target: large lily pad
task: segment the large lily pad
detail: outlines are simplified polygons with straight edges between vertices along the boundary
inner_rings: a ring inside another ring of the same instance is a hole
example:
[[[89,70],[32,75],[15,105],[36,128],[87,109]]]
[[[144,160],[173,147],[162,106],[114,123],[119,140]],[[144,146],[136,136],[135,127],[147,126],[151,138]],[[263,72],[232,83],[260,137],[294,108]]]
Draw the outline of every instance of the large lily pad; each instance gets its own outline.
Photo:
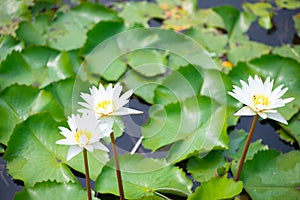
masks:
[[[1,95],[0,103],[1,117],[2,120],[0,124],[0,143],[7,144],[8,140],[14,129],[17,124],[25,120],[32,115],[42,112],[49,112],[58,120],[64,119],[63,114],[61,107],[55,102],[53,96],[49,92],[42,90],[29,86],[13,85],[0,93]],[[8,122],[10,123],[5,123],[5,121]]]
[[[142,133],[144,137],[143,144],[147,149],[155,150],[169,144],[187,137],[189,138],[192,132],[193,132],[206,122],[209,121],[211,116],[215,111],[218,104],[211,99],[206,97],[199,96],[197,97],[192,97],[182,102],[178,102],[174,104],[170,104],[163,107],[155,106],[150,109],[150,117],[148,123],[142,127]]]
[[[60,52],[44,47],[33,47],[35,46],[26,48],[21,52],[13,52],[9,55],[8,55],[6,60],[1,63],[0,68],[0,91],[9,86],[15,83],[21,84],[32,85],[36,87],[41,88],[55,81],[65,79],[74,75],[71,62],[67,52]]]
[[[145,158],[141,156],[137,155],[124,155],[119,157],[120,164],[125,195],[125,199],[137,199],[146,196],[159,196],[158,192],[159,193],[166,193],[177,194],[185,196],[189,195],[191,192],[192,183],[179,168],[169,164],[162,160],[150,158]],[[95,190],[104,193],[112,193],[118,195],[118,190],[117,181],[113,158],[104,169],[97,179]]]
[[[75,7],[70,11],[58,16],[49,24],[49,16],[45,15],[38,16],[37,21],[30,23],[29,22],[22,24],[21,28],[18,32],[18,36],[22,38],[26,43],[31,44],[46,44],[53,48],[61,50],[70,50],[79,48],[83,46],[85,42],[86,38],[86,32],[101,20],[118,20],[117,13],[99,4],[88,3],[84,3]],[[31,34],[32,32],[37,39],[36,41],[32,40],[32,36]]]
[[[194,180],[201,182],[209,181],[212,177],[218,176],[218,169],[225,168],[226,170],[226,161],[224,156],[221,151],[213,151],[204,157],[196,156],[190,158],[187,164],[187,168],[188,172],[192,174]]]
[[[70,182],[76,182],[77,180],[65,163],[62,161],[67,153],[69,146],[57,145],[54,143],[61,138],[58,127],[61,123],[55,122],[49,114],[39,114],[31,117],[16,127],[13,134],[12,134],[8,143],[8,147],[4,155],[4,159],[7,163],[8,172],[16,179],[24,181],[25,186],[28,187],[33,186],[35,183],[45,181]]]
[[[61,200],[67,200],[71,199],[76,200],[86,200],[87,198],[87,190],[83,189],[79,183],[75,184],[76,183],[60,183],[47,181],[47,182],[38,183],[33,187],[27,188],[17,193],[16,194],[14,199],[17,200],[32,200],[49,199],[53,199],[53,197],[58,198]],[[92,198],[95,199],[97,198]]]
[[[244,183],[246,190],[252,199],[279,200],[288,198],[289,199],[298,199],[300,195],[300,172],[299,174],[300,166],[300,151],[292,151],[285,154],[281,154],[272,150],[268,151],[263,151],[255,155],[254,159],[246,162],[241,175],[241,179]]]
[[[198,187],[194,193],[190,196],[189,196],[188,200],[200,200],[198,199],[204,200],[208,200],[227,199],[231,199],[238,195],[242,190],[243,188],[243,183],[240,181],[236,182],[232,179],[229,179],[225,177],[221,178],[213,178],[207,182],[202,183],[202,185]]]
[[[223,106],[218,108],[214,108],[211,112],[209,118],[206,118],[206,122],[202,124],[199,128],[192,132],[185,135],[184,139],[180,140],[174,144],[171,148],[167,157],[168,162],[178,162],[196,154],[202,153],[202,155],[209,152],[214,149],[227,149],[228,147],[229,139],[226,132],[227,127],[226,118],[226,110],[225,106]]]

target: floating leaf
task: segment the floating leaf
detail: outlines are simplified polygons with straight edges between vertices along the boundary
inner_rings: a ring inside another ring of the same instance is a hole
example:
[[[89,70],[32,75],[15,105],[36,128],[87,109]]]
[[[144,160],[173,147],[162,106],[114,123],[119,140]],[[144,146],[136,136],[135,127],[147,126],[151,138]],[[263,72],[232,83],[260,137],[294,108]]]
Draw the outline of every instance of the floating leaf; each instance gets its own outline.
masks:
[[[8,55],[6,60],[1,63],[0,68],[0,91],[9,86],[15,83],[21,84],[32,85],[36,87],[41,88],[55,81],[65,79],[74,75],[71,63],[67,52],[60,52],[44,47],[30,47],[25,49],[21,52],[13,52],[9,55]]]
[[[125,27],[124,26],[124,22],[119,19],[118,21],[101,21],[98,23],[91,29],[87,32],[87,39],[85,43],[83,49],[82,47],[81,51],[83,54],[87,54],[92,51],[95,47],[105,40],[108,39],[121,32],[124,31]]]
[[[36,22],[28,23],[24,23],[21,28],[18,32],[19,37],[25,40],[26,43],[31,44],[45,44],[45,42],[51,47],[60,50],[70,50],[77,49],[83,46],[85,42],[86,38],[86,32],[101,20],[118,20],[117,13],[99,4],[94,3],[83,3],[73,8],[70,11],[58,16],[58,17],[49,24],[49,15],[44,15],[38,16]],[[37,41],[33,41],[31,33],[33,33]]]
[[[225,199],[229,199],[233,198],[238,195],[242,191],[243,187],[243,183],[240,181],[236,182],[232,179],[229,179],[225,177],[221,178],[213,178],[207,182],[202,183],[196,190],[193,194],[189,196],[188,200],[200,200],[198,199],[205,200],[210,200]]]
[[[149,196],[150,197],[159,195],[159,193],[167,193],[188,196],[191,192],[192,183],[179,168],[173,166],[162,160],[150,158],[145,158],[141,156],[137,155],[124,155],[119,157],[125,196],[126,199],[134,199],[141,198],[145,196]],[[102,193],[110,193],[118,195],[119,194],[118,190],[117,181],[113,159],[108,164],[103,170],[97,179],[95,189]]]
[[[31,14],[28,7],[31,5],[31,1],[23,0],[1,0],[0,15],[0,35],[15,35],[15,31],[18,27],[19,22],[30,19],[31,15]]]
[[[61,200],[70,200],[68,199],[77,200],[86,200],[87,196],[87,194],[86,190],[82,188],[80,184],[72,183],[60,183],[47,181],[47,182],[38,183],[33,187],[31,187],[24,189],[16,194],[14,199],[17,200],[32,200],[49,199],[53,199],[53,197],[58,198]],[[97,198],[92,198],[95,199]]]
[[[276,5],[282,8],[293,9],[295,9],[300,8],[300,2],[297,0],[275,0]]]
[[[289,199],[298,199],[300,194],[299,188],[300,186],[300,151],[292,151],[288,153],[284,154],[280,154],[272,150],[268,151],[262,151],[254,156],[253,160],[247,161],[244,165],[242,173],[240,178],[243,182],[245,186],[246,192],[250,195],[252,199],[279,200],[288,198]]]
[[[295,139],[299,145],[300,143],[300,131],[299,133],[300,127],[300,115],[299,111],[296,115],[291,118],[288,125],[281,125],[282,129],[278,131],[281,137],[288,142],[293,143],[295,142]],[[285,136],[281,135],[284,134],[285,134]]]
[[[231,159],[238,160],[236,161],[240,160],[246,141],[247,137],[248,136],[244,130],[238,130],[240,131],[235,130],[234,131],[230,133],[229,138],[230,136],[230,144],[229,142],[230,149],[225,151],[225,155]],[[251,143],[248,150],[246,157],[246,160],[252,160],[256,153],[257,153],[260,151],[268,150],[268,146],[262,144],[262,139],[260,139],[253,142]]]
[[[4,36],[0,37],[0,50],[1,48],[0,57],[0,63],[5,59],[7,55],[8,55],[13,51],[20,51],[24,46],[24,44],[23,43],[18,41],[11,36]]]
[[[280,47],[275,47],[272,51],[273,54],[283,56],[281,57],[291,58],[299,62],[300,64],[300,45],[295,45],[292,47],[289,45],[284,45]]]
[[[145,2],[146,1],[141,1],[143,2],[128,2],[123,5],[123,9],[119,12],[119,16],[123,18],[127,27],[131,27],[135,25],[136,24],[140,24],[144,26],[145,27],[149,27],[148,22],[151,18],[163,18],[163,11],[157,4]]]
[[[167,105],[165,104],[180,102],[188,98],[193,96],[197,96],[200,92],[201,87],[203,82],[203,78],[199,71],[198,72],[197,68],[191,65],[187,65],[189,66],[182,67],[175,71],[172,71],[155,90],[154,93],[155,93],[154,100],[156,104],[158,104]]]
[[[215,29],[194,28],[190,28],[185,34],[193,38],[194,39],[202,45],[206,50],[212,53],[215,53],[217,57],[218,56],[222,55],[225,51],[228,40],[228,36],[226,34],[222,34]],[[210,42],[213,41],[215,42]]]
[[[132,52],[125,56],[125,60],[127,60],[128,65],[134,70],[144,76],[149,77],[160,75],[164,74],[167,70],[166,65],[167,61],[166,59],[167,53],[164,51],[159,51],[150,49],[147,49],[143,50],[139,50]]]
[[[193,179],[199,182],[204,182],[218,175],[217,171],[219,168],[226,167],[226,161],[224,156],[221,151],[213,151],[204,157],[199,156],[191,157],[188,162],[187,164],[187,168],[188,172],[192,174]]]
[[[144,137],[143,144],[147,149],[156,150],[164,146],[185,138],[185,141],[189,140],[191,136],[192,138],[198,133],[191,133],[193,132],[208,121],[208,123],[211,116],[215,111],[218,104],[211,99],[206,97],[199,96],[189,98],[184,101],[175,103],[176,104],[170,104],[163,107],[155,106],[150,108],[150,117],[148,123],[142,127],[142,133]]]
[[[300,13],[296,14],[298,15],[293,16],[293,20],[295,25],[295,28],[299,37],[300,37]]]
[[[0,123],[0,143],[7,144],[8,140],[14,129],[17,124],[25,120],[32,115],[42,112],[49,112],[57,119],[64,119],[63,114],[61,108],[54,100],[53,96],[48,92],[43,90],[39,90],[30,86],[24,86],[14,85],[1,92],[0,108],[2,119],[2,123]],[[5,124],[4,121],[10,122]]]
[[[161,84],[162,78],[163,77],[147,77],[141,76],[132,70],[130,71],[129,71],[122,77],[121,82],[127,87],[125,88],[130,88],[134,89],[134,94],[140,97],[149,103],[154,103],[154,99],[153,101],[154,95],[154,91],[157,86],[157,85]]]
[[[55,142],[61,138],[58,127],[62,124],[55,122],[49,114],[39,114],[31,117],[16,127],[8,143],[8,147],[4,155],[4,159],[7,163],[8,172],[16,179],[24,181],[26,187],[33,186],[35,183],[50,180],[50,181],[65,182],[76,182],[77,180],[65,163],[62,162],[68,150],[68,146],[56,145]]]
[[[240,40],[235,40],[230,42],[230,48],[227,55],[229,60],[230,60],[234,65],[241,61],[244,62],[249,61],[255,58],[257,58],[265,54],[267,54],[271,51],[271,47],[268,46],[263,44],[252,41],[248,41],[246,38],[240,38]]]
[[[282,84],[289,89],[284,96],[287,97],[295,97],[295,100],[281,108],[277,109],[284,117],[287,120],[291,119],[291,117],[299,111],[300,105],[300,89],[299,91],[300,85],[300,72],[299,63],[296,61],[291,59],[273,55],[266,55],[259,58],[253,60],[246,64],[242,63],[238,64],[230,73],[230,77],[235,85],[240,85],[239,80],[246,80],[250,74],[251,76],[258,75],[264,79],[270,76],[270,78],[275,80],[273,88]]]
[[[191,133],[186,134],[183,140],[180,140],[174,144],[171,148],[167,157],[168,162],[178,162],[196,154],[201,153],[207,153],[214,149],[227,149],[228,147],[229,139],[226,132],[227,127],[226,120],[226,110],[225,105],[221,107],[212,109],[209,118],[205,118],[206,122],[204,123],[197,129]]]

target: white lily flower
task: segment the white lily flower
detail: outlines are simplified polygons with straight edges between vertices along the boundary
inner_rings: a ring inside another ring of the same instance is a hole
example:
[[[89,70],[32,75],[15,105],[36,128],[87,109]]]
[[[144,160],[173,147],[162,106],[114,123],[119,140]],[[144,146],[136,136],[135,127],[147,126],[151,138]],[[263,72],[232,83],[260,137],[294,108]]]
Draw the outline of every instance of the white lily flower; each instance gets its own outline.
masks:
[[[230,95],[245,105],[245,106],[235,113],[235,116],[251,116],[257,114],[264,119],[269,118],[278,121],[282,123],[287,124],[287,122],[284,118],[276,109],[277,108],[282,107],[286,104],[294,100],[294,98],[288,98],[284,99],[280,98],[287,92],[288,88],[283,88],[283,85],[278,86],[272,91],[274,80],[270,80],[270,77],[267,78],[264,83],[256,74],[253,79],[250,75],[248,79],[248,84],[242,80],[240,80],[241,84],[242,84],[242,88],[236,87],[238,86],[233,86],[233,92],[228,92],[229,96]]]
[[[70,117],[68,117],[68,123],[70,130],[64,127],[59,127],[62,135],[66,138],[56,141],[56,144],[67,145],[71,146],[68,152],[67,161],[71,159],[85,149],[91,152],[95,149],[106,151],[108,152],[110,150],[98,140],[102,139],[106,135],[112,133],[112,130],[105,127],[100,127],[97,123],[97,121],[94,116],[90,115],[84,115],[81,117],[78,115],[73,115]]]
[[[108,126],[113,124],[114,120],[113,116],[122,115],[137,114],[141,114],[141,111],[125,107],[124,106],[129,102],[129,98],[133,93],[132,89],[121,95],[122,87],[118,82],[113,88],[112,84],[108,84],[106,90],[100,82],[99,89],[94,86],[90,89],[90,94],[85,93],[81,93],[81,97],[86,101],[84,102],[79,102],[79,104],[86,108],[77,110],[84,114],[90,115],[94,113],[99,120],[100,124],[105,124]]]

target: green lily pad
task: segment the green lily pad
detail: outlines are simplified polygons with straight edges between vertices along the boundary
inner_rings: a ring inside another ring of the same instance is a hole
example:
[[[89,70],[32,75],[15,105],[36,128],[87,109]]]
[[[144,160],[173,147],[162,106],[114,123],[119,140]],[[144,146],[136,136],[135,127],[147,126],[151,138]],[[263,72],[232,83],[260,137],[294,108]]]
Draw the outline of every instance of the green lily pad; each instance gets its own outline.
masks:
[[[167,70],[167,66],[166,68],[167,61],[166,56],[167,58],[167,52],[163,51],[159,51],[151,49],[145,49],[143,50],[138,50],[130,53],[126,55],[124,59],[127,60],[128,65],[135,71],[146,77],[150,77],[164,74]]]
[[[49,15],[42,15],[37,17],[37,21],[30,23],[25,23],[19,28],[21,28],[18,32],[18,36],[23,39],[26,43],[31,44],[46,44],[50,47],[60,50],[70,50],[77,49],[83,46],[87,38],[86,33],[90,29],[100,21],[103,20],[118,20],[117,13],[99,4],[94,3],[82,3],[69,11],[61,15],[57,15],[57,18],[50,23],[49,22]],[[37,40],[35,41],[31,38],[33,38],[32,33]]]
[[[123,184],[125,196],[126,199],[134,199],[141,198],[145,196],[159,196],[158,192],[159,193],[164,193],[167,197],[167,194],[175,194],[185,196],[189,195],[191,192],[192,183],[185,175],[182,170],[174,166],[169,164],[163,160],[156,159],[150,158],[145,158],[141,156],[137,155],[124,155],[119,157],[120,164],[122,175]],[[95,188],[97,192],[106,193],[110,193],[118,195],[118,188],[116,175],[113,158],[104,169],[97,179]]]
[[[215,111],[218,104],[211,99],[207,97],[198,96],[189,98],[184,101],[171,104],[162,107],[160,106],[154,106],[150,108],[150,117],[147,124],[142,127],[142,135],[144,136],[143,143],[144,147],[152,150],[156,150],[164,146],[187,137],[190,137],[191,133],[207,122]]]
[[[282,45],[284,46],[276,47],[272,50],[272,52],[273,54],[283,56],[281,57],[291,58],[299,62],[300,64],[300,45],[295,45],[292,47],[289,45]]]
[[[157,104],[167,105],[165,104],[180,102],[187,98],[194,96],[197,96],[200,92],[201,87],[203,82],[203,78],[202,76],[194,66],[191,65],[187,65],[189,66],[182,67],[175,71],[172,71],[155,90],[154,102]]]
[[[193,194],[189,196],[188,200],[199,200],[199,199],[204,200],[208,200],[227,199],[231,199],[238,195],[242,190],[243,188],[243,183],[240,181],[236,182],[232,179],[229,179],[225,177],[221,178],[213,178],[207,182],[202,183],[196,190]]]
[[[148,22],[151,18],[163,18],[163,10],[156,4],[143,1],[144,2],[129,2],[125,3],[122,7],[122,9],[119,13],[119,16],[123,18],[127,27],[131,27],[135,25],[136,24],[140,24],[144,26],[142,27],[149,27]]]
[[[70,182],[76,182],[77,180],[65,163],[62,162],[68,150],[68,146],[56,145],[55,142],[61,138],[58,127],[63,124],[55,122],[50,115],[46,113],[47,114],[40,114],[32,116],[15,128],[13,133],[10,138],[7,149],[4,155],[4,159],[7,163],[8,173],[15,179],[23,180],[26,187],[33,186],[35,183],[45,181]]]
[[[0,107],[3,122],[0,124],[0,143],[7,144],[8,140],[14,129],[17,124],[25,120],[32,115],[42,112],[50,112],[54,116],[56,120],[60,120],[64,118],[63,113],[61,108],[55,101],[53,97],[49,92],[28,86],[14,85],[1,92]],[[3,123],[6,119],[9,123]]]
[[[300,89],[299,91],[300,85],[300,72],[299,63],[296,61],[291,59],[273,55],[265,55],[260,58],[252,60],[248,63],[239,63],[229,74],[232,80],[235,85],[240,85],[239,80],[247,80],[249,75],[258,75],[264,79],[266,79],[269,75],[271,79],[275,79],[273,89],[277,86],[282,84],[289,89],[283,98],[291,97],[295,97],[295,100],[281,108],[277,110],[283,115],[286,120],[288,120],[299,111],[300,105]]]
[[[297,32],[298,36],[300,36],[300,14],[298,13],[297,15],[293,16],[293,20],[295,25],[295,28]]]
[[[124,22],[119,19],[117,20],[119,21],[101,21],[98,23],[87,32],[87,39],[82,49],[80,50],[82,54],[86,54],[85,55],[92,51],[95,47],[105,40],[123,31],[124,31],[125,27],[124,26]]]
[[[240,38],[237,40],[231,40],[229,44],[230,48],[227,55],[229,60],[235,65],[239,62],[246,62],[251,60],[255,58],[261,57],[263,55],[267,54],[271,51],[271,47],[268,46],[261,43],[256,42],[247,40],[246,38]]]
[[[53,197],[58,198],[61,200],[67,200],[71,199],[76,200],[86,200],[87,198],[87,191],[81,187],[81,185],[77,183],[60,183],[47,181],[47,182],[38,183],[33,187],[28,188],[24,189],[16,194],[14,199],[17,200],[32,200],[49,199],[53,199]],[[92,198],[95,199],[97,198]]]
[[[239,11],[235,8],[234,7],[225,5],[226,6],[222,6],[218,7],[212,9],[218,13],[224,21],[225,27],[228,33],[228,37],[231,39],[238,40],[238,38],[242,36],[245,32],[246,33],[253,21],[255,21],[256,17],[256,16],[250,13],[245,12],[241,12]]]
[[[11,36],[1,36],[0,39],[0,50],[1,48],[0,57],[0,64],[4,59],[5,61],[6,56],[10,54],[13,51],[18,51],[22,50],[24,46],[23,42],[20,42],[16,40],[16,39]]]
[[[217,31],[216,29],[212,29],[196,28],[192,27],[194,28],[189,29],[185,34],[191,37],[201,44],[206,50],[213,54],[216,54],[213,56],[221,56],[225,51],[228,40],[228,36],[226,34],[222,34]],[[214,41],[213,43],[210,41]]]
[[[230,144],[229,142],[230,149],[225,151],[225,156],[226,156],[237,161],[240,160],[248,135],[244,130],[235,130],[231,132],[229,136],[230,138]],[[252,160],[256,153],[258,153],[259,151],[263,151],[268,150],[268,146],[262,144],[262,139],[258,139],[250,144],[245,160]]]
[[[0,14],[0,35],[15,35],[15,31],[17,30],[18,26],[19,23],[24,20],[28,20],[31,18],[31,14],[29,10],[29,6],[32,6],[33,1],[21,0],[22,1],[16,0],[3,0],[1,1]]]
[[[300,2],[297,0],[275,0],[276,5],[282,8],[293,9],[295,9],[300,8]]]
[[[147,102],[153,104],[154,102],[154,90],[156,89],[157,85],[160,85],[162,81],[163,77],[147,77],[139,75],[139,74],[132,70],[131,70],[126,73],[125,74],[120,80],[125,86],[126,88],[130,89],[134,89],[134,94],[140,97]]]
[[[60,52],[44,47],[33,47],[35,46],[26,48],[21,52],[13,52],[7,56],[6,60],[1,63],[0,68],[0,91],[9,86],[15,83],[21,84],[32,85],[39,88],[42,88],[53,82],[60,80],[65,79],[74,75],[71,63],[67,52]]]
[[[300,130],[300,114],[299,112],[290,120],[288,125],[281,125],[282,129],[281,128],[278,132],[281,138],[288,142],[293,143],[294,143],[296,140],[299,145],[300,143],[300,134],[298,130]]]
[[[221,151],[213,151],[204,157],[197,156],[193,157],[192,157],[188,160],[187,167],[188,172],[192,174],[193,179],[199,182],[203,182],[208,181],[212,178],[218,176],[218,169],[221,168],[226,168],[227,163],[226,162],[225,158]]]
[[[192,132],[185,135],[184,139],[180,140],[173,145],[170,150],[167,157],[168,162],[178,162],[196,154],[203,153],[203,154],[208,153],[212,150],[224,149],[228,149],[229,138],[226,131],[227,127],[226,120],[226,106],[221,107],[212,109],[209,118],[205,118],[206,122],[202,124],[199,128]]]
[[[298,199],[300,194],[299,188],[300,186],[300,151],[292,151],[285,154],[281,154],[272,150],[269,151],[262,151],[255,155],[254,160],[247,161],[244,165],[241,176],[241,179],[244,183],[245,189],[252,199],[278,200],[283,199]]]

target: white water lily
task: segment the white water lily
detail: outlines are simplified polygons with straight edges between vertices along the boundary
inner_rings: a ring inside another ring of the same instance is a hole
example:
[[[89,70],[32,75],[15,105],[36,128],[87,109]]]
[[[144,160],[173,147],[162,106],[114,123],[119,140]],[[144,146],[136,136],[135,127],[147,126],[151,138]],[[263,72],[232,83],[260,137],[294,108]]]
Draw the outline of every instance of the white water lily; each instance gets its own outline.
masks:
[[[71,146],[68,152],[67,161],[71,159],[85,149],[91,152],[95,149],[106,151],[109,152],[108,148],[98,141],[106,135],[111,133],[113,131],[106,127],[102,127],[97,124],[97,120],[93,116],[89,115],[84,115],[81,117],[78,115],[73,115],[70,117],[68,117],[68,123],[70,130],[64,127],[59,127],[61,134],[66,138],[56,141],[56,144],[67,145]]]
[[[239,80],[243,87],[241,88],[234,86],[233,92],[228,92],[230,95],[245,105],[245,106],[235,113],[235,116],[250,116],[258,114],[263,119],[269,118],[278,121],[282,123],[287,124],[287,122],[284,118],[276,109],[277,108],[282,107],[286,104],[294,100],[294,98],[288,98],[284,99],[280,98],[287,92],[288,88],[283,88],[283,85],[278,86],[272,91],[274,80],[270,80],[270,77],[267,78],[263,84],[262,79],[255,75],[253,79],[250,75],[248,79],[248,84],[242,80]]]
[[[129,102],[129,98],[133,93],[132,89],[121,95],[122,87],[118,82],[114,87],[110,83],[105,89],[101,83],[98,90],[94,85],[90,90],[90,94],[85,93],[81,93],[81,97],[86,101],[84,102],[79,102],[79,104],[86,108],[77,110],[82,113],[91,115],[91,112],[95,114],[101,124],[105,124],[112,125],[114,120],[112,116],[122,115],[137,114],[141,114],[141,111],[125,107],[124,106]]]

